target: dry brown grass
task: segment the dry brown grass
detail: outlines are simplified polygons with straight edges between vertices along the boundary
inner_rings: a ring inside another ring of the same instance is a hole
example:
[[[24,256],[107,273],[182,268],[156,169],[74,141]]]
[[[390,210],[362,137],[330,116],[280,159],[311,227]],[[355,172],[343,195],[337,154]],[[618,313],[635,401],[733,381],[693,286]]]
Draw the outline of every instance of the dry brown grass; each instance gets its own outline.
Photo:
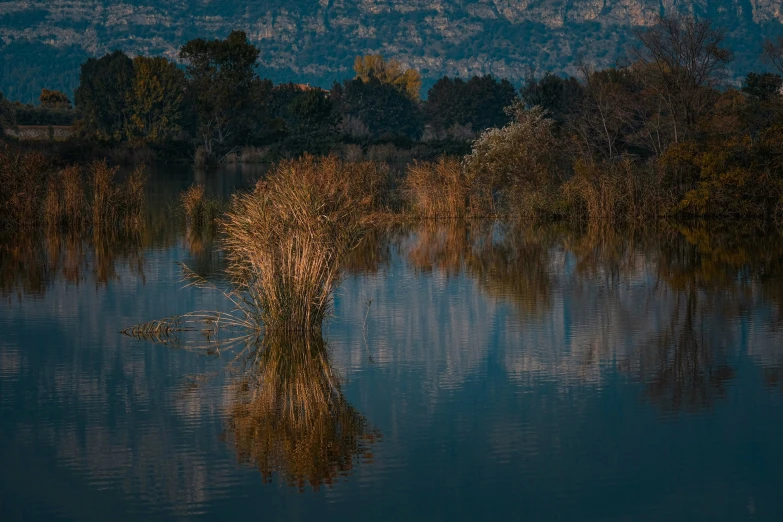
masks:
[[[624,158],[613,162],[599,162],[580,160],[574,165],[574,176],[563,185],[562,190],[566,198],[572,202],[579,216],[584,216],[591,225],[627,223],[642,223],[646,220],[657,218],[660,210],[665,206],[659,180],[654,173],[645,168],[634,165],[630,159]]]
[[[216,198],[210,197],[205,194],[205,187],[202,185],[194,184],[182,193],[180,197],[185,215],[188,230],[199,232],[206,229],[213,228],[219,218],[225,210],[224,204]]]
[[[305,156],[300,159],[280,162],[265,181],[261,181],[253,192],[235,196],[223,224],[230,274],[239,293],[261,310],[261,317],[266,330],[317,331],[330,307],[333,290],[339,280],[342,261],[360,239],[367,223],[366,216],[382,198],[372,190],[378,189],[377,168],[345,163],[335,157],[321,158]]]
[[[44,156],[35,152],[21,152],[11,150],[7,147],[0,147],[0,221],[16,226],[32,226],[38,224],[42,216],[41,207],[46,194],[46,181],[52,168]]]
[[[118,221],[120,200],[119,199],[119,192],[114,182],[114,178],[118,170],[118,167],[110,167],[106,161],[96,161],[89,165],[88,170],[88,174],[92,182],[92,219],[93,225],[99,228],[106,227]]]
[[[84,188],[84,182],[81,169],[75,166],[71,166],[61,171],[62,189],[63,216],[67,224],[72,227],[79,227],[83,226],[87,219],[88,204]]]
[[[452,157],[442,157],[435,162],[415,162],[408,167],[403,184],[403,194],[415,215],[425,218],[458,218],[465,217],[468,213],[470,186],[459,159]]]
[[[12,152],[8,148],[0,150],[0,224],[13,228],[27,228],[42,225],[49,227],[66,227],[70,229],[79,229],[91,226],[115,231],[141,228],[143,218],[144,186],[145,178],[142,167],[135,170],[122,185],[114,180],[118,168],[109,166],[105,161],[92,163],[85,170],[75,165],[58,171],[40,154],[28,152]]]

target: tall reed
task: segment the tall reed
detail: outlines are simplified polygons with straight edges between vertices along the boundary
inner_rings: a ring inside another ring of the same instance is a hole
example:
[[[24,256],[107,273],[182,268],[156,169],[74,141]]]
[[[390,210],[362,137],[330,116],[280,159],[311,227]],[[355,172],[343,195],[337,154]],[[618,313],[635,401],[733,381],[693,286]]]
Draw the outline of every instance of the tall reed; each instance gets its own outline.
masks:
[[[413,212],[420,217],[429,218],[453,218],[464,217],[468,214],[469,195],[470,187],[459,159],[451,157],[441,157],[435,162],[415,162],[407,168],[406,176],[403,185],[403,192]]]
[[[223,223],[230,274],[238,291],[261,310],[261,318],[267,330],[315,331],[320,328],[331,304],[332,292],[339,280],[341,263],[348,252],[358,243],[365,228],[367,212],[371,209],[374,199],[371,194],[366,194],[366,184],[354,179],[355,168],[334,157],[322,158],[305,156],[300,159],[280,162],[265,181],[260,181],[253,192],[235,196]]]
[[[64,169],[60,172],[62,187],[63,215],[67,224],[72,227],[82,227],[88,218],[88,208],[87,197],[85,193],[85,185],[81,169],[75,165]]]

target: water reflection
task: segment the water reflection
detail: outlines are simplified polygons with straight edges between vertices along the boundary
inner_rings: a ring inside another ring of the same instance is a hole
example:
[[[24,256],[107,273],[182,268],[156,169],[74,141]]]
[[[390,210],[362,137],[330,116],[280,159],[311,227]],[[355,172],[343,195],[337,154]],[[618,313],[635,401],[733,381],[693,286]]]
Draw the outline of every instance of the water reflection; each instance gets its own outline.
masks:
[[[16,294],[20,299],[22,295],[42,296],[50,285],[59,280],[78,286],[89,273],[98,286],[118,278],[116,266],[117,262],[125,262],[132,272],[144,278],[144,266],[142,252],[142,236],[137,233],[108,234],[97,229],[93,231],[61,233],[56,231],[43,230],[19,232],[0,236],[0,295],[7,297]]]
[[[342,393],[339,380],[329,361],[327,346],[320,334],[304,336],[267,335],[245,361],[245,370],[234,386],[237,400],[231,408],[228,436],[235,446],[239,460],[259,468],[265,482],[271,481],[274,473],[278,473],[283,481],[303,492],[307,483],[316,491],[323,485],[331,485],[351,470],[358,458],[367,463],[373,459],[370,447],[380,436],[379,432],[368,427],[366,420],[346,400]]]
[[[783,374],[783,337],[780,333],[783,277],[783,239],[774,231],[734,231],[709,227],[705,224],[665,225],[654,231],[604,229],[570,230],[555,226],[527,227],[520,223],[466,222],[424,223],[412,229],[392,232],[376,239],[393,246],[416,270],[449,280],[464,277],[474,280],[485,295],[498,303],[513,303],[521,327],[506,332],[508,344],[526,347],[506,353],[507,371],[520,378],[546,375],[561,382],[599,383],[613,367],[645,385],[645,396],[667,414],[709,407],[722,397],[737,375],[737,356],[745,352],[760,364],[767,383],[778,386]],[[474,321],[482,312],[470,309],[473,300],[464,292],[461,299],[450,300],[450,327]],[[411,296],[412,317],[426,317],[435,311],[430,304],[417,306],[418,296]],[[444,360],[463,360],[464,346],[453,344],[457,354],[443,356]],[[483,340],[472,341],[473,352],[480,356]],[[766,320],[750,321],[750,313],[760,315]],[[430,330],[443,321],[432,320]],[[768,342],[771,336],[782,343]],[[468,308],[463,315],[456,310]]]

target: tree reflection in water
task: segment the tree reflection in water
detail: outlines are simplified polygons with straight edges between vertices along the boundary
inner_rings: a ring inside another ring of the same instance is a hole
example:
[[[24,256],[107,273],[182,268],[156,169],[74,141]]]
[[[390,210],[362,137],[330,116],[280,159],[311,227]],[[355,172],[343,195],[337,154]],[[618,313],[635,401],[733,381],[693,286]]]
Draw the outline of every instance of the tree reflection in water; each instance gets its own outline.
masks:
[[[368,462],[372,460],[371,445],[380,438],[379,432],[368,427],[366,420],[346,400],[341,391],[339,380],[329,362],[327,345],[319,333],[305,336],[299,335],[267,334],[244,362],[246,370],[234,385],[237,399],[231,411],[227,436],[234,444],[239,460],[256,466],[268,483],[276,472],[288,484],[303,491],[308,483],[316,491],[323,485],[331,485],[351,470],[358,459]]]
[[[698,224],[663,225],[655,230],[621,230],[597,227],[580,230],[547,225],[532,227],[506,223],[449,221],[424,223],[414,230],[406,250],[408,262],[419,270],[440,272],[450,278],[461,274],[475,279],[489,295],[513,302],[528,323],[549,314],[554,300],[564,299],[580,308],[585,329],[579,331],[582,346],[571,345],[550,356],[566,361],[546,363],[559,371],[570,364],[593,365],[615,360],[619,369],[632,374],[647,387],[645,395],[665,413],[708,407],[725,394],[727,385],[735,376],[736,348],[743,344],[739,323],[750,313],[765,313],[768,321],[753,321],[761,336],[776,333],[783,319],[783,239],[776,231]],[[767,383],[773,386],[783,382],[783,349],[770,353],[748,353],[760,363]],[[761,342],[767,352],[773,343]]]

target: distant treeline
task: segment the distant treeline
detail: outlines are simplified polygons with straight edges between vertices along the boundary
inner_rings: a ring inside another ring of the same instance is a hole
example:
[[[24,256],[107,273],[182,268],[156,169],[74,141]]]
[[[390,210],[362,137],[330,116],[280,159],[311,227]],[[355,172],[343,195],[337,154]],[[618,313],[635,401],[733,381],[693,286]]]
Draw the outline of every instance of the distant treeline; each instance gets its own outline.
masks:
[[[246,147],[262,148],[270,158],[296,156],[304,152],[319,154],[328,152],[339,144],[394,143],[404,148],[423,139],[442,142],[464,152],[466,143],[487,127],[502,126],[510,120],[504,111],[518,96],[512,83],[487,76],[463,79],[442,78],[430,90],[426,102],[419,100],[421,81],[418,72],[377,56],[357,57],[355,64],[356,77],[336,84],[329,91],[303,84],[277,84],[259,77],[256,71],[259,52],[239,30],[222,40],[192,40],[183,46],[179,55],[184,67],[165,58],[138,56],[132,59],[119,51],[83,63],[73,105],[62,92],[44,90],[38,106],[0,101],[3,125],[59,125],[75,123],[81,139],[105,142],[130,142],[136,145],[176,143],[179,147],[188,143],[198,161],[216,162]],[[50,100],[52,91],[62,99]]]
[[[306,152],[319,155],[340,151],[346,159],[361,159],[361,151],[380,142],[419,151],[413,157],[448,153],[465,158],[422,173],[416,190],[442,190],[447,181],[459,192],[457,213],[496,213],[504,209],[539,215],[587,214],[601,220],[640,219],[662,214],[783,215],[783,78],[777,73],[749,73],[739,90],[727,85],[727,71],[734,54],[724,44],[724,34],[708,21],[685,17],[661,17],[655,25],[637,34],[638,44],[624,65],[597,71],[585,63],[578,78],[549,74],[529,78],[518,91],[507,81],[485,76],[465,80],[442,77],[429,90],[425,101],[418,98],[422,80],[417,72],[377,56],[356,57],[354,78],[335,83],[330,91],[304,85],[271,83],[255,73],[259,52],[239,30],[223,40],[191,40],[179,51],[184,68],[164,58],[129,57],[118,51],[98,59],[90,59],[83,65],[72,111],[64,95],[45,90],[39,107],[31,108],[0,101],[5,125],[43,119],[44,112],[73,115],[80,139],[184,150],[199,163],[296,157]],[[783,43],[783,39],[764,43],[765,58],[783,74]]]

